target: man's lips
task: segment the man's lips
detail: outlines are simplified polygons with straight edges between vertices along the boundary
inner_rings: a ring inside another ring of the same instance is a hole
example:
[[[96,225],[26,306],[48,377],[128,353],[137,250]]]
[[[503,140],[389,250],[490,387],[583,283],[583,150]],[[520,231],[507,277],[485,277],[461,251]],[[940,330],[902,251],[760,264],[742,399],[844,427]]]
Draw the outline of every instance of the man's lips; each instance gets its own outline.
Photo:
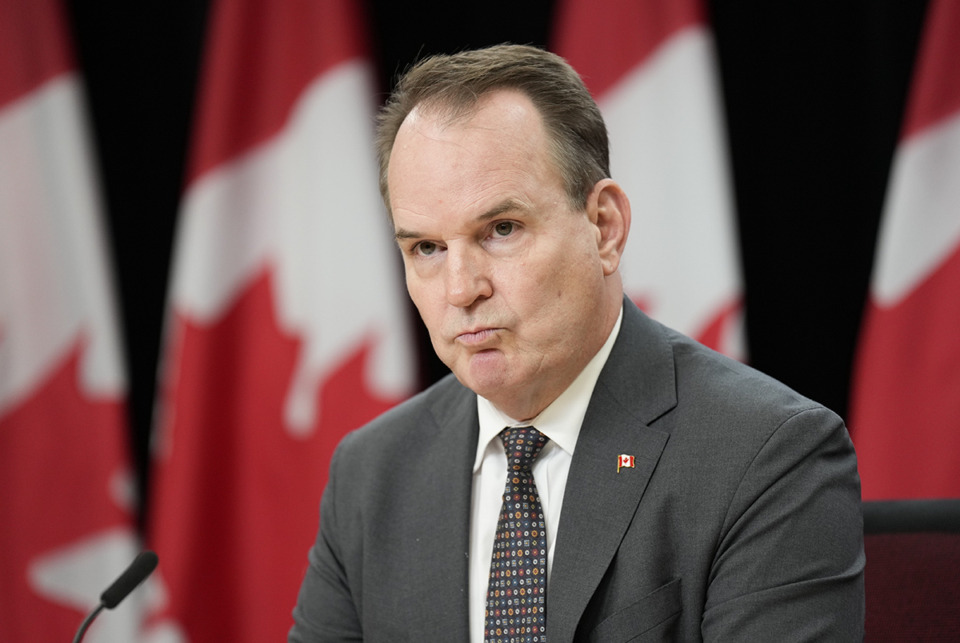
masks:
[[[484,344],[495,338],[498,328],[483,328],[464,332],[456,336],[455,341],[467,346],[479,346]]]

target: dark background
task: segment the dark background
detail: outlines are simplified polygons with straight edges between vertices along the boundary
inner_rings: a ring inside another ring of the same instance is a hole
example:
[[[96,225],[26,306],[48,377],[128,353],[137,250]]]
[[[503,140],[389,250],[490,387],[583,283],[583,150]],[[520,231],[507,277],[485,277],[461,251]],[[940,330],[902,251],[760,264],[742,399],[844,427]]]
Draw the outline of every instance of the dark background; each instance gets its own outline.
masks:
[[[819,1],[711,0],[706,5],[714,31],[724,98],[742,246],[750,362],[804,393],[845,415],[853,355],[872,262],[878,222],[927,1],[923,0],[847,0]],[[130,379],[133,442],[144,479],[172,241],[182,187],[196,83],[207,15],[206,0],[119,2],[68,0],[67,5],[80,64],[85,76],[108,213],[108,225],[116,267]],[[367,6],[382,89],[387,93],[396,74],[420,56],[509,41],[547,46],[554,3],[546,0],[468,2],[369,0]],[[444,372],[425,343],[422,370],[425,385]]]

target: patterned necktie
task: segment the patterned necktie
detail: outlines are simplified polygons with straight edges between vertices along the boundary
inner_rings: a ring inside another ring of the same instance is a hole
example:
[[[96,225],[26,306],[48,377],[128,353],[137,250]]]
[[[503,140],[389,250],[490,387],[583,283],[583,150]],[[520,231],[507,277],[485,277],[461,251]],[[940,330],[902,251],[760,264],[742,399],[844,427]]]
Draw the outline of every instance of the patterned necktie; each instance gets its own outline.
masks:
[[[500,434],[508,460],[506,485],[494,545],[486,604],[485,643],[509,643],[532,642],[542,643],[546,641],[545,623],[546,565],[547,547],[545,523],[531,468],[534,461],[547,441],[546,437],[532,427],[507,427]]]

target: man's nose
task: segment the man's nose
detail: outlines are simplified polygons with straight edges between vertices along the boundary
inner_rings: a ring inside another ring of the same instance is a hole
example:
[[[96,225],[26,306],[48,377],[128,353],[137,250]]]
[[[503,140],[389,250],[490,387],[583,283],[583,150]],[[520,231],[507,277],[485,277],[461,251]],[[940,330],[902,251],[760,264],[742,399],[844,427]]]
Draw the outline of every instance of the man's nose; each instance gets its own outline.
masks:
[[[449,304],[456,307],[465,308],[470,306],[478,300],[492,296],[492,286],[488,273],[489,266],[481,248],[456,246],[448,247],[445,268],[445,280],[446,296]]]

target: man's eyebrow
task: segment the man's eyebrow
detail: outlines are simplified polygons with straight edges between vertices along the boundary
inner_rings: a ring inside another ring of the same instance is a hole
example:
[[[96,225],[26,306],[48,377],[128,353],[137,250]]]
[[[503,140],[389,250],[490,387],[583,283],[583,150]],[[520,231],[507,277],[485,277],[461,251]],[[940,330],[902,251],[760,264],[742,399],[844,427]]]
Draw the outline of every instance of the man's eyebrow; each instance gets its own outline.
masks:
[[[526,211],[528,208],[525,204],[518,200],[512,198],[508,198],[492,208],[477,217],[476,221],[486,221],[492,218],[494,218],[506,212],[520,210]]]
[[[421,238],[423,235],[420,233],[413,231],[409,231],[402,228],[397,228],[395,232],[395,240],[399,241],[407,239]]]
[[[476,217],[473,221],[480,222],[484,222],[496,217],[506,212],[518,210],[528,210],[527,206],[523,202],[510,198],[503,201]],[[422,233],[398,227],[395,231],[395,241],[401,241],[407,239],[417,239],[426,236]]]

